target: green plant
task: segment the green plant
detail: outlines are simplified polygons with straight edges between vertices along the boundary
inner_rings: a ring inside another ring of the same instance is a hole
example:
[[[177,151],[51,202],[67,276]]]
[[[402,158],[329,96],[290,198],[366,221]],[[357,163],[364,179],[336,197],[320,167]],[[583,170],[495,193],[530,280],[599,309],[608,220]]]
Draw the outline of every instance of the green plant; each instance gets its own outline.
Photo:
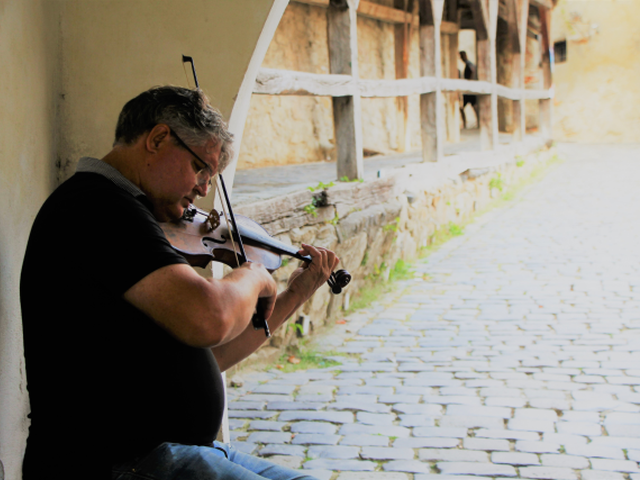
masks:
[[[490,180],[489,185],[490,189],[494,189],[495,188],[502,192],[504,187],[504,181],[503,181],[501,173],[497,173],[495,177],[494,177]]]
[[[366,251],[360,264],[361,266],[365,266],[367,264],[369,256],[369,252],[367,251]]]
[[[516,157],[516,165],[517,167],[521,167],[524,166],[525,162],[521,157]]]
[[[335,186],[336,185],[332,182],[327,183],[319,182],[317,186],[315,187],[306,187],[312,192],[319,190],[324,190],[331,187]]]
[[[314,218],[318,216],[317,208],[313,203],[310,204],[305,206],[303,209],[306,213],[312,215]]]
[[[300,324],[291,322],[287,324],[286,328],[287,332],[291,330],[295,330],[296,334],[300,336],[302,336],[303,332],[303,326]]]
[[[389,281],[404,280],[414,277],[413,276],[414,269],[406,262],[402,259],[399,259],[394,266],[394,267],[390,272]]]
[[[457,236],[464,234],[464,229],[459,225],[452,222],[450,222],[447,227],[450,235],[454,237]]]
[[[464,228],[457,224],[450,222],[450,223],[436,230],[429,238],[428,244],[420,249],[419,258],[423,258],[429,255],[433,251],[452,238],[464,234]]]
[[[334,216],[331,220],[330,220],[327,222],[334,226],[337,225],[339,222],[339,216],[337,212],[337,210]]]
[[[352,182],[350,183],[356,182],[363,183],[364,181],[364,179],[360,178],[361,179],[356,179],[350,180],[347,175],[343,176],[338,180],[341,182]]]
[[[291,347],[288,352],[282,355],[277,363],[283,367],[280,370],[286,373],[301,370],[305,370],[313,368],[325,368],[340,365],[342,363],[325,357],[334,356],[339,356],[340,352],[329,352],[319,353],[319,352],[298,347]],[[289,362],[289,358],[293,356],[300,360],[298,363],[293,363]],[[274,367],[269,365],[268,370]]]
[[[385,262],[383,262],[379,265],[375,265],[374,267],[374,271],[373,275],[376,277],[378,277],[384,272],[387,267]]]
[[[316,197],[312,197],[311,203],[310,204],[305,206],[303,209],[306,213],[312,215],[315,219],[318,215],[317,208],[318,204],[318,200]]]
[[[400,219],[399,217],[396,217],[393,222],[390,223],[383,226],[382,228],[384,232],[388,232],[390,231],[397,232],[398,230],[398,226]]]
[[[397,281],[412,278],[414,271],[412,264],[401,259],[400,258],[389,272],[389,277],[388,281],[381,281],[381,276],[388,268],[384,261],[379,265],[374,266],[373,272],[365,277],[365,284],[354,296],[351,301],[347,312],[351,312],[365,308],[385,294],[395,289]],[[361,263],[362,266],[366,265],[368,258],[368,253],[366,253]]]

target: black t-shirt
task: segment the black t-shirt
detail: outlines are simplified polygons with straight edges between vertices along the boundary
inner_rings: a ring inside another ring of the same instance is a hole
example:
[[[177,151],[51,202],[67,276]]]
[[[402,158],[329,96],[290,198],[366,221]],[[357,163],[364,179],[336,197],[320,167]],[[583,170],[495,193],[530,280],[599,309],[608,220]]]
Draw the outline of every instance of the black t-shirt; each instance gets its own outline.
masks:
[[[97,477],[99,470],[109,471],[112,463],[120,463],[144,454],[164,441],[202,445],[211,443],[219,431],[224,403],[223,388],[220,371],[210,350],[190,347],[178,341],[151,319],[123,299],[123,294],[134,284],[162,266],[187,262],[172,249],[148,207],[145,196],[136,198],[97,173],[77,173],[58,188],[44,204],[33,225],[24,261],[20,286],[27,379],[31,405],[31,425],[23,469],[25,480],[51,478],[59,474],[67,478],[74,472]]]

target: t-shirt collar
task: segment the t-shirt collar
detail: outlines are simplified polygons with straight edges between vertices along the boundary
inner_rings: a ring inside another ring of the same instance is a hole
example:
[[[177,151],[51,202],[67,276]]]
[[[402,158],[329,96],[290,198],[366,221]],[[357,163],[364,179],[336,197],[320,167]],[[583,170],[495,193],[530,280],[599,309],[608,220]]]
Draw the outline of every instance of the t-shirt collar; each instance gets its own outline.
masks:
[[[123,175],[118,170],[102,160],[90,157],[82,157],[79,161],[76,169],[76,173],[96,173],[101,175],[110,180],[119,187],[128,192],[135,197],[146,196],[142,190]]]

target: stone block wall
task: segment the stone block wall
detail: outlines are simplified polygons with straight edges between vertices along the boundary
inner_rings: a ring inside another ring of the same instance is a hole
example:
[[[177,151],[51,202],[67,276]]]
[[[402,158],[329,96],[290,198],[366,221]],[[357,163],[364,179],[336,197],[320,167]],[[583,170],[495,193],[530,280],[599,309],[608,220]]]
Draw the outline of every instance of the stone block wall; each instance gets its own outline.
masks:
[[[554,150],[545,149],[522,157],[512,156],[502,163],[481,168],[477,167],[452,172],[451,168],[436,181],[423,178],[408,183],[406,173],[396,174],[361,183],[343,183],[318,191],[302,191],[258,203],[238,206],[235,211],[259,222],[273,235],[284,243],[298,245],[302,242],[329,248],[337,253],[341,260],[340,268],[345,268],[352,274],[353,280],[342,295],[332,295],[327,286],[322,287],[288,323],[294,323],[300,314],[308,315],[314,332],[341,317],[347,291],[351,299],[373,278],[382,282],[399,260],[410,261],[416,259],[421,249],[431,243],[437,230],[448,227],[451,223],[462,225],[475,214],[485,209],[511,185],[530,176],[534,168],[554,155]],[[295,327],[289,326],[276,331],[268,346],[280,348],[297,342]],[[274,273],[281,289],[286,288],[286,281],[299,262],[285,260],[285,265]],[[434,171],[446,169],[446,164],[425,165]],[[428,185],[421,189],[419,184]],[[418,164],[418,169],[426,164]]]

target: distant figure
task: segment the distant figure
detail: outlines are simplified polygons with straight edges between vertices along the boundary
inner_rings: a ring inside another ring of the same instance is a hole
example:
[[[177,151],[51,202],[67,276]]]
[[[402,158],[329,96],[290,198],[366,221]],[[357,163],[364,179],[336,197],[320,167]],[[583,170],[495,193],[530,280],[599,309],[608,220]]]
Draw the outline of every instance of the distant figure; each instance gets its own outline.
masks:
[[[461,60],[465,63],[465,68],[463,74],[464,79],[471,80],[477,80],[477,73],[476,66],[469,60],[465,51],[461,51],[459,52]],[[461,115],[463,122],[464,129],[467,125],[466,117],[464,112],[464,108],[467,104],[471,104],[476,114],[476,118],[478,118],[477,101],[476,95],[469,95],[465,94],[463,97],[463,104],[461,108]]]

